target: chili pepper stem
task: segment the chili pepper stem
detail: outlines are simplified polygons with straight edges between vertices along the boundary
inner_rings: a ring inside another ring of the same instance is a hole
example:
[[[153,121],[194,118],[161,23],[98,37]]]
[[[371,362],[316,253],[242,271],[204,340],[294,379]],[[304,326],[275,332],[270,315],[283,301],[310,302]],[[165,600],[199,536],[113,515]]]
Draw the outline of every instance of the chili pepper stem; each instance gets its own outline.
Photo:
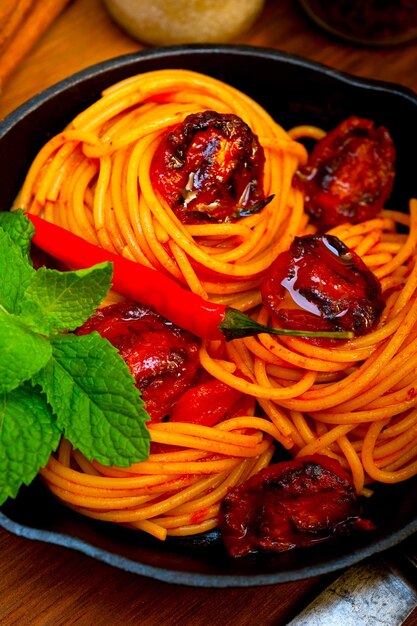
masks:
[[[253,320],[248,316],[236,309],[230,308],[226,308],[223,320],[219,323],[219,328],[227,341],[239,338],[265,333],[277,335],[307,337],[337,339],[350,339],[354,336],[352,332],[348,331],[310,331],[286,329],[266,326]]]

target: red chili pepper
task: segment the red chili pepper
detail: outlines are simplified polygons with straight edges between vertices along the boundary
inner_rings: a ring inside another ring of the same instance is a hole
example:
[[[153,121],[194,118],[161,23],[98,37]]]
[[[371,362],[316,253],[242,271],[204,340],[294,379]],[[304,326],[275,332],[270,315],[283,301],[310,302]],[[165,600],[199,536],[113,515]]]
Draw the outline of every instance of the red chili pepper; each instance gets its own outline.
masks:
[[[71,269],[82,269],[107,261],[113,263],[113,286],[116,291],[127,298],[152,307],[161,315],[178,326],[202,338],[213,339],[224,338],[228,341],[236,338],[265,333],[281,335],[291,335],[345,339],[353,337],[351,332],[313,332],[273,328],[259,324],[238,310],[204,300],[201,296],[192,292],[158,271],[101,248],[66,230],[38,216],[27,214],[35,229],[33,243]]]
[[[225,307],[206,301],[198,295],[181,287],[178,283],[159,272],[94,245],[65,229],[49,222],[38,216],[26,214],[35,227],[35,232],[32,242],[41,249],[62,262],[71,269],[80,269],[89,267],[102,262],[108,261],[113,263],[113,277],[112,282],[114,289],[125,297],[145,305],[152,306],[156,311],[181,328],[188,330],[197,336],[211,338],[222,338],[218,327],[224,317]]]

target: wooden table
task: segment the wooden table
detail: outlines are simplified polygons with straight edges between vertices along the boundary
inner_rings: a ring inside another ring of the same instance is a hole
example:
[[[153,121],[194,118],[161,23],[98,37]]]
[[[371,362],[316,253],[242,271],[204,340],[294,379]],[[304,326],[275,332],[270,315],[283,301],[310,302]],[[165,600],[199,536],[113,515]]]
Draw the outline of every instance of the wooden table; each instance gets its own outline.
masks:
[[[202,589],[168,584],[114,569],[79,553],[55,546],[27,540],[0,530],[0,623],[7,625],[47,625],[72,624],[102,626],[139,624],[143,626],[168,625],[234,625],[284,626],[330,582],[335,578],[334,574],[304,581],[272,586],[243,589]],[[99,0],[73,0],[10,78],[0,99],[0,119],[27,99],[60,79],[99,61],[145,48],[120,30],[111,20]],[[337,41],[321,31],[306,18],[296,3],[289,0],[267,0],[263,13],[251,30],[232,42],[270,47],[294,53],[361,76],[397,82],[417,92],[417,41],[400,47],[384,48],[356,47]],[[404,622],[408,626],[417,623],[417,610]]]

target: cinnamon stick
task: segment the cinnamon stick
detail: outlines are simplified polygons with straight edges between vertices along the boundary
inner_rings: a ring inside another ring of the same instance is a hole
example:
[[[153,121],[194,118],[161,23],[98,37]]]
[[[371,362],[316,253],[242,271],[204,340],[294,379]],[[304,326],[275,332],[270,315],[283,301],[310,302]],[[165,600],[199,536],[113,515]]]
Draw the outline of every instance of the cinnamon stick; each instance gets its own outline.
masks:
[[[0,15],[0,53],[14,35],[33,5],[35,0],[1,0]]]
[[[27,2],[31,4],[30,9],[25,12],[23,18],[20,22],[18,27],[0,51],[0,93],[7,80],[26,55],[63,10],[71,0],[19,0],[19,5],[22,5]],[[9,23],[6,21],[5,29]]]
[[[14,10],[16,10],[16,2],[19,2],[19,0],[3,0],[0,4],[0,33],[2,32],[10,18]]]

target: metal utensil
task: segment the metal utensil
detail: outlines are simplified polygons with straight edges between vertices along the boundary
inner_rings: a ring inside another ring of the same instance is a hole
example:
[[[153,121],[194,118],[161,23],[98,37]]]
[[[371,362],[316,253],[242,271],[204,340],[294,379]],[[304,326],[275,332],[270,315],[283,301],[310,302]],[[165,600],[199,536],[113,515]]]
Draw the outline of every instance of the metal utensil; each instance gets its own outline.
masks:
[[[288,624],[288,626],[401,626],[409,615],[417,606],[417,534],[397,547],[375,556],[347,570],[321,593],[313,602]]]

